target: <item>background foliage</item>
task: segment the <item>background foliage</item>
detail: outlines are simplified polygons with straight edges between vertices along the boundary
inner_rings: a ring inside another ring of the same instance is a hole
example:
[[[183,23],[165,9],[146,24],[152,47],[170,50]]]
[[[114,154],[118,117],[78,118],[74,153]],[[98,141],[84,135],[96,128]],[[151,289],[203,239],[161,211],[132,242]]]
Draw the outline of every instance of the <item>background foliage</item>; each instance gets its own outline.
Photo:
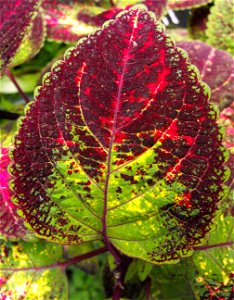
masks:
[[[0,40],[1,70],[1,148],[0,201],[1,205],[0,220],[1,245],[0,258],[0,299],[82,299],[87,300],[112,298],[113,286],[116,281],[116,266],[112,256],[103,249],[98,256],[89,257],[83,261],[79,260],[80,255],[95,251],[104,245],[100,242],[91,242],[76,246],[64,246],[51,243],[35,236],[34,232],[27,228],[11,200],[12,191],[9,187],[9,174],[8,167],[10,160],[8,152],[12,147],[12,140],[17,130],[16,120],[24,114],[25,101],[32,100],[35,87],[42,84],[42,78],[51,68],[55,61],[62,58],[68,48],[75,45],[79,39],[93,32],[120,12],[136,4],[144,4],[157,15],[157,19],[167,24],[166,32],[175,39],[177,45],[188,52],[189,61],[199,69],[202,78],[211,88],[211,101],[219,107],[220,112],[219,123],[225,128],[226,136],[223,144],[231,151],[226,165],[231,169],[231,175],[226,183],[228,187],[224,198],[213,222],[213,229],[209,234],[205,245],[196,247],[193,255],[176,264],[155,265],[136,259],[131,260],[125,279],[125,288],[122,293],[123,299],[213,299],[232,299],[234,295],[233,287],[234,265],[232,248],[233,242],[233,161],[234,154],[233,129],[233,56],[234,51],[233,34],[233,0],[207,0],[117,1],[108,1],[46,0],[42,1],[32,0],[10,0],[1,4],[0,12],[3,17],[0,27],[1,41]],[[180,29],[181,16],[185,16],[187,28]],[[20,93],[14,83],[15,79],[24,93]],[[19,16],[21,21],[15,26]]]

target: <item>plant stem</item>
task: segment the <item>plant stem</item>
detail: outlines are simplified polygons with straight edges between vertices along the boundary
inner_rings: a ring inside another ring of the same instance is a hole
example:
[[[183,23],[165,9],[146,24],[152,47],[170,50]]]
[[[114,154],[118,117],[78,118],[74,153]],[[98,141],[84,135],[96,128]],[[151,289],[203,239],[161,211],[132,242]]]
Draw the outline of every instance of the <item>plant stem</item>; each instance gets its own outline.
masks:
[[[219,248],[228,246],[232,246],[234,243],[233,241],[229,241],[231,242],[228,242],[216,244],[201,246],[194,247],[194,249],[195,251],[206,250],[214,248]]]
[[[26,95],[18,84],[14,76],[10,70],[9,69],[5,71],[5,73],[10,79],[13,83],[17,89],[19,93],[25,101],[27,103],[31,102],[30,101],[30,100],[27,95]]]
[[[107,249],[106,247],[102,247],[102,248],[97,249],[81,255],[74,257],[63,262],[54,263],[54,264],[37,267],[33,267],[17,268],[1,268],[0,270],[3,271],[12,271],[16,272],[21,271],[39,271],[47,269],[51,269],[60,268],[63,270],[64,270],[69,266],[71,265],[98,255],[103,253],[107,251]]]
[[[111,0],[109,1],[111,6],[114,7],[115,7],[115,4],[113,0]]]
[[[121,293],[124,288],[124,279],[127,272],[129,266],[132,260],[133,259],[124,255],[122,257],[121,255],[121,260],[115,271],[115,273],[117,276],[116,284],[115,284],[112,297],[112,300],[119,300],[121,297]]]
[[[150,300],[151,298],[151,278],[149,277],[147,277],[145,285],[145,288],[146,300]]]
[[[9,111],[0,111],[0,118],[3,119],[12,120],[16,120],[20,115],[20,114],[8,112]]]

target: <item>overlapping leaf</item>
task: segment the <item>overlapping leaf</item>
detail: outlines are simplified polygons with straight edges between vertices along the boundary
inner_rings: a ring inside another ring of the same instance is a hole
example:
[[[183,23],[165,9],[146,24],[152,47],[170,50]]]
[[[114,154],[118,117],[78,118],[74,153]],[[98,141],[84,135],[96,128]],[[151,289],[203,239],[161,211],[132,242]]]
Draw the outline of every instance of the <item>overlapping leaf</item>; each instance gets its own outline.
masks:
[[[188,25],[188,29],[190,34],[193,39],[197,40],[201,40],[205,42],[207,38],[206,35],[205,30],[206,32],[207,26],[208,16],[210,12],[210,8],[207,4],[207,6],[203,6],[193,9],[192,8],[191,14],[189,17]]]
[[[29,243],[25,242],[17,243],[13,243],[0,241],[0,299],[50,299],[63,300],[67,299],[68,289],[66,276],[62,269],[59,268],[59,265],[50,268],[49,265],[55,264],[62,260],[62,246],[47,243],[42,241],[35,243]]]
[[[208,4],[209,3],[213,1],[211,0],[169,0],[169,6],[171,9],[180,10],[186,9],[194,7],[196,7]]]
[[[187,51],[189,55],[189,61],[193,64],[198,68],[201,73],[201,79],[208,84],[211,89],[211,101],[217,104],[221,110],[226,107],[230,105],[233,101],[234,95],[233,96],[234,76],[234,60],[230,54],[221,50],[219,50],[199,41],[190,41],[188,42],[181,42],[177,43],[177,45]]]
[[[4,1],[6,0],[1,0],[0,11],[1,18],[0,29],[0,38],[1,36],[0,45],[0,65],[1,69],[0,72],[0,76],[2,75],[9,64],[12,60],[14,56],[19,48],[25,36],[30,28],[32,20],[36,17],[36,13],[42,0],[21,0],[17,1],[13,0]]]
[[[97,9],[87,8],[80,11],[77,18],[95,26],[99,26],[103,25],[104,22],[114,18],[116,17],[118,13],[119,13],[125,9],[129,9],[131,7],[136,4],[142,4],[146,6],[150,11],[154,12],[159,21],[166,12],[167,6],[167,0],[144,0],[146,1],[134,0],[129,1],[125,0],[118,0],[113,2],[115,6],[109,9],[101,11],[99,14]]]
[[[208,18],[207,28],[206,32],[207,38],[207,42],[217,48],[225,50],[229,52],[234,56],[234,42],[233,44],[234,36],[234,25],[233,21],[234,7],[232,0],[224,0],[220,1],[215,1],[215,5],[211,8],[211,12]]]
[[[216,217],[214,221],[215,227],[210,236],[209,241],[206,245],[196,250],[192,257],[187,258],[178,264],[173,266],[169,265],[159,266],[155,267],[151,273],[153,279],[152,282],[152,294],[161,299],[184,299],[188,300],[199,299],[232,299],[234,294],[232,289],[234,281],[233,280],[234,271],[233,264],[233,249],[232,249],[234,241],[233,236],[233,203],[225,200],[222,204],[222,209],[223,213]]]
[[[78,19],[78,15],[80,11],[84,9],[87,6],[78,2],[80,1],[73,0],[69,1],[47,0],[43,2],[43,7],[45,11],[45,15],[47,27],[47,32],[48,38],[57,41],[68,42],[70,43],[79,41],[78,39],[89,34],[90,33],[95,30],[92,26],[84,22],[80,19]]]
[[[40,12],[37,16],[33,21],[29,31],[28,32],[25,36],[16,54],[11,65],[14,66],[20,65],[34,57],[40,50],[43,46],[46,34],[45,28],[45,24],[41,14]]]
[[[54,65],[51,72],[45,76],[42,87],[36,91],[36,100],[28,109],[15,140],[15,149],[13,153],[12,175],[14,176],[14,199],[26,221],[39,236],[58,243],[73,244],[100,239],[112,244],[127,255],[140,258],[155,263],[170,261],[176,262],[181,257],[191,254],[193,246],[202,243],[223,193],[222,183],[226,177],[223,165],[225,161],[225,150],[222,145],[222,134],[216,123],[216,113],[209,104],[209,90],[205,84],[201,82],[195,68],[187,62],[185,53],[175,47],[172,41],[164,35],[162,25],[156,23],[154,14],[145,10],[141,7],[135,7],[120,14],[115,21],[110,22],[99,31],[80,42],[77,47],[67,51],[64,61],[59,62]]]
[[[9,187],[9,182],[10,176],[7,169],[10,162],[10,159],[8,155],[8,148],[1,148],[0,157],[0,208],[1,206],[0,215],[0,235],[8,239],[23,239],[21,238],[27,239],[30,237],[29,233],[25,227],[22,219],[18,215],[17,217],[16,209],[15,205],[11,202],[11,191]]]

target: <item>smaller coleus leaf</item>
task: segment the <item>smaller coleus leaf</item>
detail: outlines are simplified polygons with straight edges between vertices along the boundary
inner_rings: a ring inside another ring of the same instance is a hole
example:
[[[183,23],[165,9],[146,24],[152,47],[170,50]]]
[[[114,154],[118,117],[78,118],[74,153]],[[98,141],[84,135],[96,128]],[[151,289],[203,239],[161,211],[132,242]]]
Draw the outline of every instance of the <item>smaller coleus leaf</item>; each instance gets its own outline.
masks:
[[[9,187],[9,182],[10,176],[7,169],[9,165],[10,161],[8,154],[9,149],[2,147],[0,151],[0,208],[1,206],[0,215],[0,236],[5,238],[14,240],[19,239],[32,239],[33,237],[32,233],[29,232],[24,225],[23,220],[17,215],[15,206],[11,200],[11,191]]]
[[[229,189],[227,197],[227,200],[233,203],[234,187],[234,103],[231,103],[233,104],[223,110],[220,115],[219,122],[224,127],[226,131],[226,135],[224,141],[224,145],[229,149],[230,153],[229,159],[226,164],[229,168],[231,172],[231,174],[229,178],[226,183]],[[233,216],[234,214],[234,206],[230,209],[233,211]]]
[[[217,104],[221,110],[229,105],[233,102],[233,96],[234,74],[234,60],[232,56],[228,53],[224,51],[214,48],[211,46],[199,41],[191,41],[183,42],[177,42],[177,45],[187,51],[189,55],[189,59],[191,63],[195,65],[199,70],[201,75],[201,79],[208,84],[211,90],[211,101]]]
[[[214,0],[169,0],[169,6],[171,9],[180,10],[188,9],[190,8],[202,6],[207,4],[213,1]]]
[[[167,8],[167,0],[141,0],[143,1],[137,0],[126,1],[124,0],[114,1],[115,6],[109,9],[103,11],[98,14],[91,8],[90,7],[81,11],[78,15],[78,18],[86,22],[95,26],[101,26],[105,22],[116,17],[118,13],[126,9],[130,9],[133,5],[138,4],[142,4],[146,6],[148,10],[154,12],[159,21],[166,12]]]
[[[224,142],[225,146],[233,152],[234,152],[234,103],[233,103],[228,107],[227,107],[222,111],[220,115],[219,122],[223,125],[226,130],[226,136]]]
[[[45,23],[41,13],[38,13],[36,18],[34,19],[28,32],[25,36],[11,64],[11,66],[16,66],[24,63],[34,57],[40,50],[43,47],[45,39],[46,34]]]
[[[117,0],[116,2],[115,0],[116,6],[117,7],[127,9],[137,4],[142,4],[146,6],[148,10],[154,12],[156,16],[157,20],[160,20],[162,16],[166,13],[167,5],[168,0],[129,0],[131,1],[123,0]]]
[[[7,67],[12,61],[24,38],[27,34],[30,29],[31,24],[33,20],[36,16],[41,0],[21,0],[17,1],[15,0],[11,0],[5,1],[1,0],[0,11],[1,18],[0,25],[0,76],[2,76],[4,72]]]
[[[210,12],[210,6],[206,5],[207,6],[203,6],[196,8],[192,9],[191,14],[189,17],[188,24],[188,30],[191,37],[196,40],[201,40],[205,42],[207,38],[205,31],[206,31],[207,27],[208,16]]]
[[[207,38],[207,42],[217,48],[225,50],[229,52],[234,56],[234,24],[233,19],[234,9],[233,0],[217,0],[214,5],[211,9],[208,18],[206,34]]]
[[[40,241],[32,243],[28,242],[13,243],[0,240],[0,299],[53,299],[66,300],[68,296],[68,283],[64,271],[59,264],[63,259],[63,250],[61,246]]]
[[[67,1],[51,0],[47,0],[43,2],[42,6],[44,10],[45,17],[47,29],[47,38],[55,41],[60,42],[73,43],[78,41],[78,39],[87,35],[94,31],[95,29],[94,27],[86,23],[81,19],[78,19],[79,12],[84,9],[86,5],[78,3],[79,2],[75,0]]]

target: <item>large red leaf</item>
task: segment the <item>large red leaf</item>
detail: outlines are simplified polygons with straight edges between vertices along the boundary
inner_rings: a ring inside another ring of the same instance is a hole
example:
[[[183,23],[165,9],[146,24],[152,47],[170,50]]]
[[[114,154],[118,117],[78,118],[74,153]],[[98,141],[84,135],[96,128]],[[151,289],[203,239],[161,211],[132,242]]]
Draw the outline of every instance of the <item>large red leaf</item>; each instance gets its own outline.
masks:
[[[3,74],[6,68],[13,58],[15,54],[20,46],[23,39],[30,27],[32,21],[35,17],[40,4],[42,0],[0,0],[0,13],[1,17],[0,24],[0,63],[1,67],[0,72],[0,76]]]
[[[57,243],[72,244],[101,239],[108,245],[112,244],[127,255],[137,257],[155,263],[171,260],[175,262],[181,257],[191,254],[193,246],[203,242],[223,193],[222,183],[226,177],[223,165],[225,161],[225,150],[222,145],[222,135],[216,121],[216,113],[209,104],[209,90],[205,84],[201,82],[196,69],[187,62],[185,53],[181,49],[177,49],[171,40],[165,36],[161,25],[156,23],[154,15],[139,7],[135,7],[120,14],[115,21],[108,22],[101,30],[81,41],[75,48],[68,50],[63,61],[56,63],[49,74],[45,76],[42,87],[36,91],[36,100],[29,107],[15,140],[14,160],[12,168],[15,201],[26,221],[40,236]]]
[[[225,107],[229,106],[233,101],[234,97],[233,93],[234,81],[234,60],[232,56],[228,53],[224,51],[217,49],[202,42],[198,41],[189,41],[187,42],[178,42],[177,45],[187,51],[189,55],[189,61],[193,64],[198,68],[201,73],[201,79],[208,84],[211,89],[211,101],[219,105],[219,107],[221,110]]]

